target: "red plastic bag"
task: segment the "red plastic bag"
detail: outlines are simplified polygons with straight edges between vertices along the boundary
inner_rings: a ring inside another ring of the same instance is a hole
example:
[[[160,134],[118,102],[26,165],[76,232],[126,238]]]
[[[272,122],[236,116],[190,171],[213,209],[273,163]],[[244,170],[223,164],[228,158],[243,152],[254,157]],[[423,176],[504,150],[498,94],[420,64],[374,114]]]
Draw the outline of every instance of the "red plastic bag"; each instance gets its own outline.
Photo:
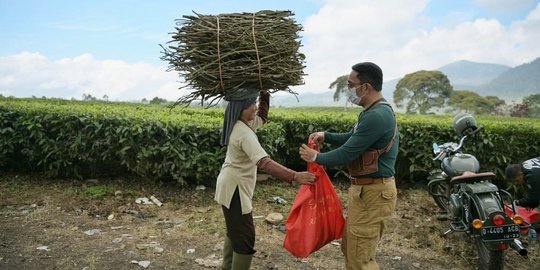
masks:
[[[516,214],[522,217],[525,222],[529,224],[534,224],[538,222],[540,222],[540,212],[535,209],[528,209],[524,207],[517,206],[515,215]],[[505,212],[508,216],[513,217],[514,213],[512,209],[509,205],[505,205]]]
[[[308,171],[316,175],[317,179],[313,185],[302,185],[294,201],[285,225],[287,230],[283,246],[293,255],[300,258],[305,258],[325,245],[336,239],[340,239],[342,237],[345,221],[341,202],[323,166],[313,162],[308,162]],[[311,142],[309,146],[318,151],[320,149]]]

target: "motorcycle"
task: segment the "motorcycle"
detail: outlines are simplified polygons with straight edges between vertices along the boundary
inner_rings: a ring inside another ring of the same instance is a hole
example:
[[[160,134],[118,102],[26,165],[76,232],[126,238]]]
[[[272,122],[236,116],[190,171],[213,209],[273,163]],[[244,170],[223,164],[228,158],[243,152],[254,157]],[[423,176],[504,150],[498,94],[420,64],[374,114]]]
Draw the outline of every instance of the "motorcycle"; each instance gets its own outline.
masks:
[[[463,232],[474,241],[479,259],[479,269],[503,269],[506,252],[510,247],[523,256],[527,256],[527,251],[520,240],[520,225],[524,222],[519,216],[509,217],[505,211],[504,200],[512,200],[511,194],[492,183],[496,176],[493,172],[480,172],[480,165],[475,156],[462,152],[462,148],[466,142],[473,138],[482,130],[483,126],[477,127],[476,121],[472,115],[465,113],[454,116],[454,129],[460,137],[459,143],[449,142],[440,145],[433,143],[434,160],[440,161],[440,168],[431,172],[429,177],[428,190],[438,207],[447,215],[450,222],[449,228],[442,236],[455,232]]]

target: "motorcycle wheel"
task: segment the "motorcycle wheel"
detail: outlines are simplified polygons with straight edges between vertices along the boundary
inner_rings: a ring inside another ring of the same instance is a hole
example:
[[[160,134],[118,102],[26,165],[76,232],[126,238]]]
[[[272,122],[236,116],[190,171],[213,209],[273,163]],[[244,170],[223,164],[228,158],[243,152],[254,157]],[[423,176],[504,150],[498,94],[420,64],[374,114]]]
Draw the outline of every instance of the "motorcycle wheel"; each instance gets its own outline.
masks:
[[[428,184],[428,191],[429,193],[433,198],[438,207],[444,211],[444,212],[449,213],[449,200],[447,196],[448,192],[448,186],[445,181],[430,181]]]
[[[504,270],[505,252],[503,251],[492,251],[487,248],[481,237],[477,236],[475,239],[475,246],[476,246],[479,258],[479,268],[477,269],[484,270]]]

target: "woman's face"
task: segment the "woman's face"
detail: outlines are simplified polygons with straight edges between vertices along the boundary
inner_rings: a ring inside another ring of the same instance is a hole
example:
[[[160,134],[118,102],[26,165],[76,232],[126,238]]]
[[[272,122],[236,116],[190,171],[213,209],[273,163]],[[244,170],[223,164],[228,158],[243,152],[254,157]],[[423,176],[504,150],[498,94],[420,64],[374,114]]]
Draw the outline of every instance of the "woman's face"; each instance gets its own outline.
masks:
[[[257,106],[255,101],[253,104],[252,104],[242,111],[240,118],[242,121],[247,123],[248,122],[254,120],[257,112]]]

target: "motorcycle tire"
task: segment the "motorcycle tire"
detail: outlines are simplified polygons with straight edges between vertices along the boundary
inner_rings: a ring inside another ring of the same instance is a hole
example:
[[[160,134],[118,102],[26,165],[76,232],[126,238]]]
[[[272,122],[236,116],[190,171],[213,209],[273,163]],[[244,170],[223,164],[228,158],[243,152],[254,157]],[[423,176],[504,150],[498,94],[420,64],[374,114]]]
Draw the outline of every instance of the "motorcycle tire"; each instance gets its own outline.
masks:
[[[445,181],[430,181],[428,184],[428,191],[429,193],[433,198],[438,207],[446,213],[450,213],[449,208],[448,190],[448,186]]]
[[[506,255],[505,251],[493,251],[488,249],[485,244],[481,237],[477,236],[475,239],[475,244],[477,251],[479,259],[479,270],[503,270],[504,268],[505,255]]]

